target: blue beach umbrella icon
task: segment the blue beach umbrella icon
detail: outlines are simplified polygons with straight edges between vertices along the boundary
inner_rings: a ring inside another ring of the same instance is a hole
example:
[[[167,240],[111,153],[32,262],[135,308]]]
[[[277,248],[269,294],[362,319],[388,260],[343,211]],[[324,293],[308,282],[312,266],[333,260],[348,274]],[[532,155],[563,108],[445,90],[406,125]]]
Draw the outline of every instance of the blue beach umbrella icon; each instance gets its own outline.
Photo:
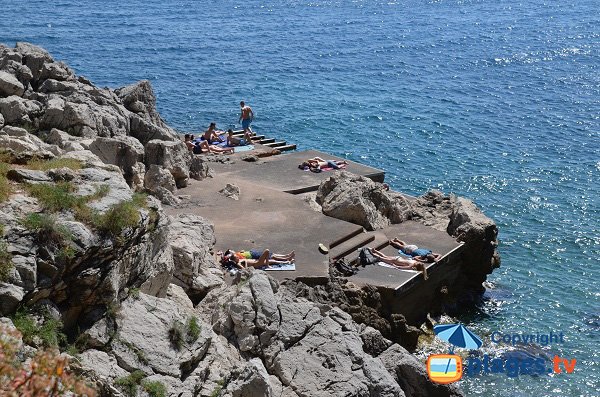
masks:
[[[443,324],[434,326],[434,332],[439,338],[448,342],[457,347],[469,349],[477,349],[482,346],[483,342],[480,338],[469,330],[462,324]],[[452,354],[453,348],[451,347],[450,351]]]

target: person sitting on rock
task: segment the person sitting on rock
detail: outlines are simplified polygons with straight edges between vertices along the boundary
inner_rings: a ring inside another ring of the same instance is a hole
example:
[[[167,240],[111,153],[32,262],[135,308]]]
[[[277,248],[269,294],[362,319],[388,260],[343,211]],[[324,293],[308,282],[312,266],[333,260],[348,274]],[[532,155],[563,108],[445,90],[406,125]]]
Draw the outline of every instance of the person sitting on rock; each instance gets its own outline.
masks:
[[[232,129],[228,129],[227,134],[228,134],[227,139],[227,145],[230,146],[244,146],[249,144],[253,142],[251,140],[251,136],[250,132],[244,132],[244,138],[240,138],[236,137],[233,136],[233,131]]]
[[[430,250],[419,247],[415,245],[410,245],[397,238],[395,238],[389,241],[390,245],[399,250],[404,254],[411,257],[416,260],[427,263],[431,263],[437,261],[441,256],[440,254],[434,253]]]
[[[199,141],[201,142],[196,142],[193,148],[193,154],[200,154],[204,152],[212,153],[216,153],[233,154],[234,152],[234,147],[229,147],[223,148],[215,145],[211,145],[206,141]]]
[[[195,145],[194,144],[192,141],[193,141],[193,135],[191,134],[185,134],[184,141],[188,149],[188,150],[193,151]]]
[[[423,272],[425,280],[429,279],[428,278],[427,273],[424,263],[413,259],[410,259],[400,256],[391,257],[384,254],[374,248],[369,248],[374,257],[385,263],[393,266],[400,269],[407,270],[414,270]]]
[[[220,263],[225,266],[234,266],[240,268],[246,268],[249,266],[257,268],[268,265],[274,264],[291,263],[295,261],[295,252],[293,251],[287,254],[281,254],[271,253],[267,248],[264,251],[253,249],[246,251],[240,251],[236,252],[230,249],[223,252],[220,251],[216,254],[220,256]]]
[[[216,129],[216,124],[215,122],[211,122],[208,128],[203,134],[201,138],[202,139],[210,144],[214,142],[221,142],[225,141],[220,137],[226,133],[224,132]]]

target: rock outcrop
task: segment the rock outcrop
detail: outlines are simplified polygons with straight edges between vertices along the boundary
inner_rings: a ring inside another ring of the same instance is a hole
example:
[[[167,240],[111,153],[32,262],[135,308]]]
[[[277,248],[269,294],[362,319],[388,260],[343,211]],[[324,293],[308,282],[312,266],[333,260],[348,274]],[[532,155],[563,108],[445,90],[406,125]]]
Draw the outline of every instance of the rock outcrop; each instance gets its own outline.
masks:
[[[27,137],[0,136],[0,146],[13,149],[26,158],[40,148],[39,155],[45,158],[50,156],[47,152],[58,155],[62,152],[90,150],[107,163],[117,165],[121,170],[128,184],[137,191],[144,190],[144,173],[153,164],[166,168],[172,173],[178,187],[186,186],[190,173],[192,156],[175,131],[162,120],[156,109],[156,98],[149,82],[145,80],[116,90],[98,88],[83,77],[79,77],[64,63],[55,61],[47,51],[29,43],[17,43],[15,48],[0,46],[0,129],[5,125],[24,128],[28,133]],[[32,136],[43,140],[58,150],[49,150],[38,142],[31,143]],[[175,200],[164,199],[164,191],[156,195],[164,202],[173,204]],[[203,171],[196,168],[194,177],[200,176]]]
[[[235,285],[212,290],[195,310],[188,305],[176,304],[170,297],[160,298],[142,294],[126,298],[111,318],[102,319],[87,330],[88,349],[79,356],[83,367],[96,373],[103,380],[110,383],[135,371],[142,371],[145,382],[161,382],[170,395],[187,396],[342,396],[460,396],[454,388],[430,384],[423,365],[401,347],[382,337],[378,331],[354,322],[349,315],[337,308],[296,297],[285,285],[280,285],[262,271],[240,273]],[[108,328],[112,337],[106,338]]]
[[[407,199],[399,193],[386,191],[383,185],[365,177],[342,171],[334,174],[320,185],[315,199],[322,207],[323,214],[336,218],[361,225],[368,230],[377,230],[388,226],[393,223],[399,223],[412,218],[412,209]]]

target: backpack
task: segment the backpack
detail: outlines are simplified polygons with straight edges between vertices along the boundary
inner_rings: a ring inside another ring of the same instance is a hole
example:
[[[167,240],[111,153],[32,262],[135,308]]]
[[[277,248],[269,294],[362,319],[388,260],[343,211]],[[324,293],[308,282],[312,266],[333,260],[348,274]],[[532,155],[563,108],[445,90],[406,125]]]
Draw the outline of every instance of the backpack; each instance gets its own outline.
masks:
[[[369,248],[364,247],[360,250],[358,258],[359,258],[359,262],[363,267],[377,263],[379,261],[371,252]]]
[[[348,264],[344,261],[345,260],[341,258],[334,262],[334,264],[335,268],[343,275],[347,277],[356,274],[359,270]]]

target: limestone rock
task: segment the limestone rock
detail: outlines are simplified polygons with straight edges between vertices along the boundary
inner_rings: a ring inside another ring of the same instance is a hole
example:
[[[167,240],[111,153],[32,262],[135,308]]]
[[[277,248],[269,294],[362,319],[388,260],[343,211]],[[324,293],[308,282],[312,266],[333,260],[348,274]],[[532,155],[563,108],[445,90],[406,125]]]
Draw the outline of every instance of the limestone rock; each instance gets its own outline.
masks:
[[[115,91],[127,109],[136,113],[143,113],[147,121],[154,124],[159,127],[167,127],[156,110],[156,98],[150,82],[147,80],[143,80],[121,88]]]
[[[158,373],[178,378],[184,377],[204,358],[213,337],[209,326],[198,320],[200,330],[195,340],[187,335],[185,325],[194,314],[189,311],[174,305],[172,301],[157,298],[141,293],[138,298],[130,297],[122,303],[117,321],[117,331],[118,337],[111,342],[111,350],[122,368],[129,370],[140,369],[148,375]],[[181,340],[175,338],[171,330],[176,327],[180,327],[181,335]]]
[[[364,177],[343,171],[335,173],[320,185],[317,194],[316,200],[322,207],[323,214],[361,225],[368,230],[375,230],[380,229],[412,218],[413,212],[410,204],[405,197],[397,193],[386,191],[382,185]]]
[[[241,195],[240,189],[237,185],[231,184],[228,183],[224,188],[219,191],[219,193],[223,194],[225,197],[230,198],[234,200],[239,200],[240,193]]]
[[[13,95],[12,95],[5,98],[0,98],[0,112],[3,116],[6,124],[32,124],[33,120],[42,109],[42,106],[40,102],[33,100],[29,100]]]
[[[3,127],[5,123],[4,117],[0,112],[0,129],[2,129],[2,127]]]
[[[15,48],[22,56],[22,61],[31,71],[34,79],[39,79],[42,77],[42,73],[44,69],[44,64],[52,62],[54,61],[48,52],[42,48],[29,43],[21,42],[17,42]]]
[[[201,157],[197,156],[193,156],[190,165],[190,178],[198,180],[202,180],[209,177],[211,178],[214,177],[214,171],[209,167],[208,163],[204,161]]]
[[[8,283],[4,283],[0,282],[0,315],[7,315],[13,313],[16,308],[24,297],[24,288]]]
[[[48,143],[56,145],[62,149],[66,151],[79,151],[84,150],[84,148],[77,138],[72,136],[65,132],[55,128],[52,128],[49,134],[47,135],[46,140]]]
[[[196,304],[211,290],[224,284],[223,273],[211,252],[213,246],[215,242],[214,227],[205,219],[199,216],[188,214],[179,214],[171,218],[169,237],[170,244],[172,249],[175,268],[173,275],[173,282],[183,288]]]
[[[144,161],[144,148],[138,140],[129,136],[118,136],[113,138],[99,137],[90,145],[89,150],[98,156],[105,163],[116,165],[121,169],[126,180],[130,186],[139,185],[140,172],[143,178],[144,170],[140,170],[139,163]]]
[[[236,341],[242,351],[260,357],[267,371],[278,378],[281,384],[291,388],[299,395],[321,396],[350,395],[405,396],[398,383],[385,368],[380,360],[369,355],[363,349],[363,343],[359,335],[359,326],[353,322],[349,315],[335,308],[316,304],[294,296],[284,287],[280,287],[262,271],[241,274],[242,279],[248,277],[247,281],[238,285],[237,292],[220,293],[216,307],[223,306],[222,313],[213,317],[216,321],[213,327],[217,332],[228,335]],[[266,382],[259,375],[257,383]]]
[[[23,84],[13,75],[3,71],[0,71],[0,96],[12,96],[10,95],[22,96],[25,90]]]
[[[10,169],[7,173],[7,178],[14,181],[19,182],[51,182],[52,180],[46,172],[34,170],[22,169]]]
[[[144,187],[150,192],[154,192],[160,187],[167,189],[168,191],[172,193],[176,191],[176,185],[175,180],[172,174],[166,169],[156,164],[152,164],[149,168],[145,175],[144,183]]]
[[[99,376],[106,379],[114,379],[127,376],[128,372],[121,368],[118,364],[115,358],[102,351],[90,349],[79,354],[78,358],[83,368],[88,371],[93,371]]]
[[[187,186],[189,175],[189,167],[191,160],[191,155],[185,144],[181,141],[173,141],[151,140],[145,145],[146,157],[145,163],[148,168],[154,164],[159,165],[169,170],[174,177],[177,187],[180,188]]]

